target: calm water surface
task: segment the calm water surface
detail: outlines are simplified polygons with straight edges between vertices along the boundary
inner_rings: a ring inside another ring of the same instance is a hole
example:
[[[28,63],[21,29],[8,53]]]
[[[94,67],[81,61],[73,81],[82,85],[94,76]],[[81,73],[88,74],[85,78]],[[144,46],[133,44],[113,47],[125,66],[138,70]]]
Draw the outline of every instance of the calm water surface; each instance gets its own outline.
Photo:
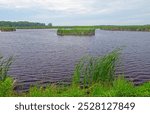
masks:
[[[118,68],[117,73],[124,72],[125,76],[136,84],[142,83],[150,80],[150,32],[131,32],[113,31],[109,31],[97,30],[95,36],[89,37],[64,36],[62,37],[56,35],[56,30],[18,30],[15,32],[0,32],[0,53],[7,57],[13,55],[15,59],[13,63],[9,72],[10,75],[17,79],[17,89],[21,89],[26,90],[30,85],[35,84],[40,84],[44,85],[49,83],[58,82],[63,82],[68,83],[71,81],[72,75],[74,68],[75,63],[82,57],[86,55],[103,55],[109,52],[118,47],[123,47],[122,56],[121,54],[121,59],[123,66]]]

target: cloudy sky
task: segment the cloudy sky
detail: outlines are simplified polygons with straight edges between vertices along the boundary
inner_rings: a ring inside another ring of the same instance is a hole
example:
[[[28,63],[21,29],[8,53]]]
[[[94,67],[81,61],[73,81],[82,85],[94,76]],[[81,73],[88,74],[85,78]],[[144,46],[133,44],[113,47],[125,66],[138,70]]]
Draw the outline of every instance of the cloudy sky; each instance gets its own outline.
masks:
[[[146,24],[150,24],[150,0],[0,0],[0,20],[19,21],[32,21],[48,23],[52,22],[54,26],[55,25],[125,25]]]

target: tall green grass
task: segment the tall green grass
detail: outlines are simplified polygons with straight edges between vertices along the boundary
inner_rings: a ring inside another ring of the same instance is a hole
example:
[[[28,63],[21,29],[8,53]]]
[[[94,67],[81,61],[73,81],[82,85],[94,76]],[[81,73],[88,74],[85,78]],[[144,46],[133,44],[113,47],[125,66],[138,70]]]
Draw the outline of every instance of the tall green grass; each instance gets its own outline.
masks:
[[[12,57],[8,58],[9,59],[4,59],[3,56],[0,56],[0,96],[4,96],[2,97],[7,96],[11,96],[13,92],[13,82],[12,78],[8,77],[8,72],[9,68],[12,63]]]
[[[0,56],[0,81],[5,81],[5,80],[8,76],[8,71],[10,67],[10,66],[12,63],[12,61],[13,57],[11,56],[10,58],[6,59],[3,58],[3,56]]]
[[[95,83],[100,82],[104,82],[104,83],[108,82],[112,82],[114,80],[115,76],[115,70],[116,66],[115,68],[117,62],[119,58],[120,49],[116,49],[118,50],[113,51],[106,55],[101,57],[86,57],[82,58],[76,66],[74,73],[74,77],[73,82],[74,84],[78,84],[80,83],[84,84],[84,86]]]
[[[4,81],[0,80],[0,97],[9,97],[14,96],[15,91],[14,93],[13,88],[13,82],[12,78],[6,78]]]

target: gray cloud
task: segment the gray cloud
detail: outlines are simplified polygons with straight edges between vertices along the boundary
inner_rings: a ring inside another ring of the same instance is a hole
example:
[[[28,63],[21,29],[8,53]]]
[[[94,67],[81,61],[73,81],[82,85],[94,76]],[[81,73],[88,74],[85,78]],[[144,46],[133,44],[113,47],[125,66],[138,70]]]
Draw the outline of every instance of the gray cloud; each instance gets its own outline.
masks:
[[[69,25],[74,24],[86,25],[99,24],[149,24],[150,22],[150,10],[149,3],[150,5],[150,0],[0,0],[0,14],[1,12],[0,20],[29,20],[47,22],[51,21],[55,24],[62,24],[60,25],[67,24]],[[9,11],[15,15],[8,16],[10,15]],[[24,16],[22,15],[24,12]]]

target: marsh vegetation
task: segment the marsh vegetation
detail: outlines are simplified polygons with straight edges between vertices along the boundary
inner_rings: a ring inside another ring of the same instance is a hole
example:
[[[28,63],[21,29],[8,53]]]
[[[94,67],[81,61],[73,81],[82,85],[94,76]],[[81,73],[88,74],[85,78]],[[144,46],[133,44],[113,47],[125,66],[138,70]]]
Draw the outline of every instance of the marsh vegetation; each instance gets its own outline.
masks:
[[[52,26],[55,28],[61,29],[59,28],[64,29],[70,29],[68,28],[73,29],[81,29],[79,30],[86,29],[99,29],[103,30],[118,31],[145,31],[150,32],[150,25],[130,25],[126,26],[128,25],[124,26],[126,25],[123,26],[119,25],[121,26],[117,25],[119,26],[115,25],[99,25],[95,26]]]
[[[119,31],[145,31],[150,32],[150,25],[132,25],[128,26],[95,26],[95,28],[105,30]]]
[[[3,32],[7,32],[16,31],[16,28],[10,27],[1,27],[0,30]]]
[[[58,29],[57,31],[57,35],[64,36],[65,35],[69,35],[82,36],[90,36],[95,35],[95,29],[88,29],[74,28],[73,29],[69,28],[71,29]]]
[[[93,35],[94,33],[94,29],[108,30],[117,31],[145,31],[149,32],[150,30],[150,25],[101,25],[85,26],[53,26],[52,23],[50,23],[47,25],[44,23],[35,22],[21,21],[16,22],[6,21],[0,21],[0,27],[12,27],[18,29],[58,29],[58,34],[63,35],[63,34],[66,35],[64,34],[68,35],[71,34],[76,35],[80,34],[81,35],[86,35],[87,33],[86,34],[87,29],[89,30],[88,32],[90,33],[87,34],[92,35],[91,34]],[[70,30],[70,31],[68,30],[69,28]],[[67,28],[67,32],[66,30]],[[86,31],[85,30],[86,28]],[[84,33],[85,31],[85,34]]]

